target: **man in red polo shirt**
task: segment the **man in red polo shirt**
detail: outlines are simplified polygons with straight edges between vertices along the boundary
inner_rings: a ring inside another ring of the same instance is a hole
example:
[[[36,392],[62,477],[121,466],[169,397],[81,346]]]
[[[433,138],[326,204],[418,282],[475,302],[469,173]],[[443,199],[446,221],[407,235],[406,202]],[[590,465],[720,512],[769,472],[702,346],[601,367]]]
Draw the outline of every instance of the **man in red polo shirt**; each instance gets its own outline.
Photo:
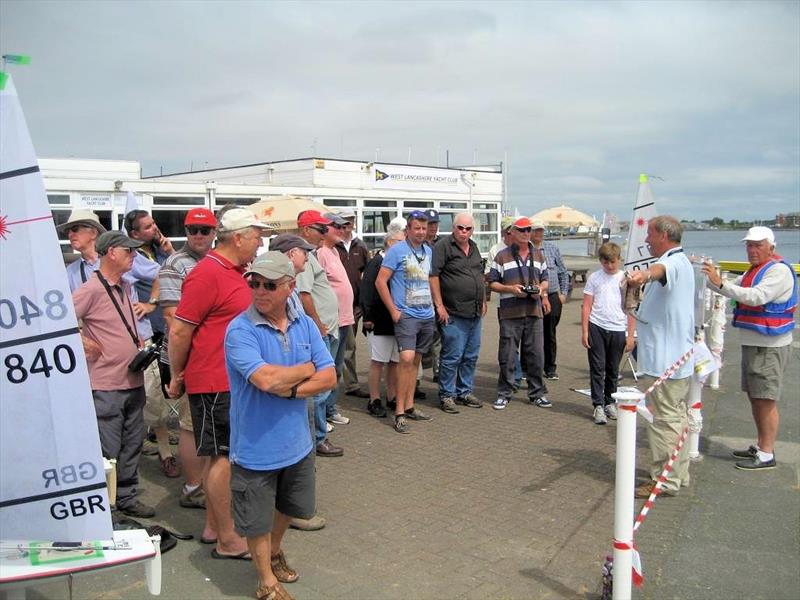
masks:
[[[168,391],[171,398],[178,398],[186,390],[189,398],[198,456],[210,457],[204,481],[207,513],[201,541],[217,544],[211,555],[215,558],[249,558],[246,541],[234,531],[230,505],[229,420],[230,392],[224,357],[224,336],[228,323],[250,306],[251,294],[243,275],[245,266],[253,260],[259,247],[263,245],[262,232],[268,227],[259,222],[251,211],[234,207],[220,216],[217,237],[217,247],[209,252],[187,276],[169,333],[169,358],[172,377]]]

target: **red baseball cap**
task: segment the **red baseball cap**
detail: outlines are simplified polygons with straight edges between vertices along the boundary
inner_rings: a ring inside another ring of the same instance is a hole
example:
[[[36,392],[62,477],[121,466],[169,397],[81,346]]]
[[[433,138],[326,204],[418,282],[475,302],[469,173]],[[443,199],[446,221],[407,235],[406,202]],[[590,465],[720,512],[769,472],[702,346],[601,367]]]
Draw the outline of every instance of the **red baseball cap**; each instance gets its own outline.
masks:
[[[184,221],[184,226],[200,226],[217,227],[217,221],[214,215],[210,210],[203,208],[196,208],[188,211]]]
[[[307,210],[299,213],[297,222],[299,227],[305,227],[313,225],[329,225],[333,222],[330,219],[326,218],[317,210]]]
[[[532,227],[532,221],[527,217],[520,217],[514,221],[512,226],[517,229],[528,228]]]

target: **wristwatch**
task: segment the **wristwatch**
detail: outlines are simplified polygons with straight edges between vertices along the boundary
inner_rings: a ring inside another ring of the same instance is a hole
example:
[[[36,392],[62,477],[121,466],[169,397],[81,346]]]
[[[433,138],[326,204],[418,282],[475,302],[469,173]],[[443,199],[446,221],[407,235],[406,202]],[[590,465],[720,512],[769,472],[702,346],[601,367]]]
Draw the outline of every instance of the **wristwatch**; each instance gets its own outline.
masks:
[[[148,303],[155,306],[158,306],[160,302],[158,298],[156,297],[151,297]]]

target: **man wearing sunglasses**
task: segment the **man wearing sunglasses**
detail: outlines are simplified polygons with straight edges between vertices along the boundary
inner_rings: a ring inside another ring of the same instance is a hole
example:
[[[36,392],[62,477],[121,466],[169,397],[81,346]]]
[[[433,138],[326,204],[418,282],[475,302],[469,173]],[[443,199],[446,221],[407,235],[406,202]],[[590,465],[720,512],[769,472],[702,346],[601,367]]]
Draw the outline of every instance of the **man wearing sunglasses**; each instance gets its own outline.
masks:
[[[183,248],[168,257],[159,271],[159,299],[168,330],[172,325],[176,309],[181,297],[181,289],[184,281],[197,264],[210,250],[216,235],[217,220],[210,210],[203,208],[196,208],[188,211],[184,220],[187,239]],[[180,495],[179,504],[185,508],[205,508],[205,494],[201,486],[203,471],[209,459],[197,456],[188,397],[184,393],[173,405],[172,410],[178,410],[179,430],[179,438],[178,451],[185,482]],[[168,341],[165,337],[160,354],[159,364],[163,386],[168,388],[170,380],[168,352]],[[206,539],[213,539],[216,533],[212,531],[204,531],[202,537]]]
[[[258,257],[245,274],[251,291],[252,302],[246,311],[230,323],[225,338],[225,362],[231,385],[230,419],[232,512],[237,533],[245,537],[259,577],[257,598],[291,598],[281,584],[296,582],[300,575],[289,566],[280,544],[292,518],[308,519],[315,514],[315,457],[309,423],[306,399],[330,390],[337,384],[333,362],[314,321],[304,314],[296,311],[288,301],[295,287],[295,271],[289,258],[281,252],[269,251]]]
[[[325,270],[316,257],[315,252],[310,252],[308,258],[307,268],[297,276],[297,287],[305,312],[316,323],[326,347],[334,358],[337,352],[339,341],[339,309],[337,297],[332,288]],[[327,415],[336,407],[327,405],[329,401],[335,402],[335,393],[329,392],[315,398],[315,434],[317,455],[325,457],[343,457],[343,449],[332,444],[327,437],[328,432],[333,430],[333,426],[328,424]],[[333,223],[316,210],[308,210],[299,213],[297,222],[300,236],[314,248],[319,248]]]
[[[208,457],[208,466],[203,480],[206,494],[206,522],[204,536],[208,544],[217,542],[211,557],[218,559],[247,559],[249,555],[245,540],[236,533],[230,511],[229,413],[230,403],[230,390],[223,349],[225,331],[229,323],[251,304],[251,292],[243,276],[246,266],[254,260],[268,226],[262,223],[248,210],[236,207],[220,212],[216,247],[207,253],[187,276],[182,287],[181,295],[169,333],[169,354],[171,377],[168,391],[171,398],[179,398],[185,389],[188,394],[198,457]],[[213,531],[217,536],[208,537]]]
[[[439,375],[439,393],[440,409],[447,413],[458,414],[457,404],[472,408],[482,408],[482,402],[473,395],[474,375],[480,350],[482,317],[486,314],[485,286],[483,263],[479,248],[471,238],[474,228],[474,218],[468,213],[460,213],[454,217],[452,235],[441,239],[434,247],[430,279],[430,287],[442,338],[442,348]]]
[[[520,357],[528,382],[528,395],[530,404],[547,409],[552,405],[545,395],[547,390],[543,377],[544,354],[543,349],[543,317],[550,309],[547,293],[548,287],[547,265],[543,253],[531,244],[532,222],[526,216],[516,219],[511,229],[511,245],[500,250],[495,257],[489,276],[490,289],[499,294],[498,316],[500,328],[500,340],[498,350],[498,359],[500,370],[497,386],[497,398],[492,407],[498,410],[505,408],[514,392],[517,349],[521,346]]]

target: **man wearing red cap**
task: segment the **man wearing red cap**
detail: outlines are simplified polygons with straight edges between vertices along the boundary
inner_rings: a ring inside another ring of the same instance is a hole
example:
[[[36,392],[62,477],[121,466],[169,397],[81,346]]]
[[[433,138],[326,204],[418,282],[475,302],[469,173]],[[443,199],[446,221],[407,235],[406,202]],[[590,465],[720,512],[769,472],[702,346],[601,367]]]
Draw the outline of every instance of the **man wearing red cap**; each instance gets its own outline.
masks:
[[[543,343],[543,316],[550,311],[547,267],[543,252],[531,243],[532,222],[526,216],[515,220],[511,228],[511,245],[498,251],[489,274],[490,289],[499,294],[498,316],[500,327],[500,340],[498,351],[500,370],[497,387],[498,396],[492,407],[499,410],[505,408],[514,391],[517,348],[522,344],[520,356],[528,381],[528,393],[530,404],[547,409],[553,405],[545,396],[547,389],[543,379],[544,354]]]
[[[168,331],[174,317],[176,309],[181,297],[181,291],[184,280],[196,265],[210,250],[216,235],[217,220],[210,210],[203,208],[195,208],[187,212],[184,222],[187,239],[183,248],[167,258],[159,271],[159,298]],[[178,411],[180,431],[178,449],[185,482],[179,500],[181,506],[187,508],[205,508],[205,495],[201,487],[203,470],[208,460],[197,456],[190,410],[187,397],[184,393],[173,405],[173,409]],[[160,355],[160,366],[162,383],[165,387],[169,385],[170,379],[167,336],[165,338]],[[206,531],[203,535],[207,538],[215,532]]]

